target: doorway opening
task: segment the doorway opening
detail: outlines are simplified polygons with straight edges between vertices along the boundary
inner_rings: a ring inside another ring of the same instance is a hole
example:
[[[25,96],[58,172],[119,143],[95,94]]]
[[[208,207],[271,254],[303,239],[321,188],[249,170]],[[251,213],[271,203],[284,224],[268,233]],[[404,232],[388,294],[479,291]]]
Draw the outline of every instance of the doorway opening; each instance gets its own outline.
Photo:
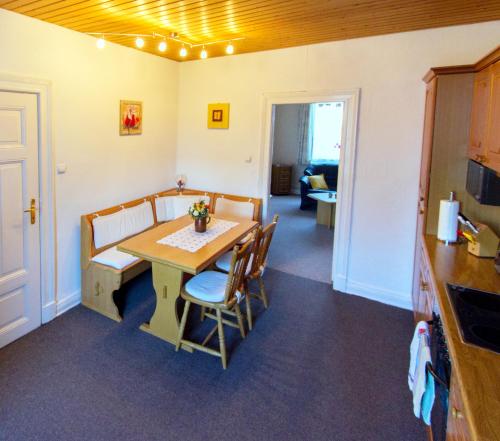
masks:
[[[317,93],[299,92],[271,94],[264,95],[264,127],[261,168],[261,190],[264,201],[264,216],[269,221],[275,213],[281,215],[275,238],[276,242],[269,255],[269,267],[327,283],[332,283],[335,290],[344,291],[348,280],[351,217],[359,93],[359,89],[350,91]]]
[[[269,215],[280,214],[280,227],[274,239],[277,243],[270,253],[269,264],[273,268],[327,283],[331,283],[332,249],[334,235],[337,187],[340,153],[344,136],[344,103],[340,101],[300,104],[281,104],[273,105],[273,116],[272,163],[269,208]]]

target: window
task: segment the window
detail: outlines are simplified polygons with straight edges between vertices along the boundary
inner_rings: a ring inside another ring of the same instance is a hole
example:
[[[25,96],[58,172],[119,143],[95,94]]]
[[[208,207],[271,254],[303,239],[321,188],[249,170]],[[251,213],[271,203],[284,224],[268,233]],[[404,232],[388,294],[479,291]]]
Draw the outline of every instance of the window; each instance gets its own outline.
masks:
[[[310,143],[311,162],[321,162],[338,161],[340,157],[340,152],[342,137],[344,102],[331,102],[329,103],[315,103],[310,105],[309,145]]]

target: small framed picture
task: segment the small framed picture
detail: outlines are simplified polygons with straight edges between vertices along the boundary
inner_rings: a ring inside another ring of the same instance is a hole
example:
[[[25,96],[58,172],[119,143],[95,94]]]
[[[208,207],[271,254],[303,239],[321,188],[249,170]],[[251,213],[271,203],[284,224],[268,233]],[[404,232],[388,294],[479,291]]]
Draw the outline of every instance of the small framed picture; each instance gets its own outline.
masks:
[[[208,104],[208,121],[207,126],[208,128],[225,129],[229,128],[229,103],[217,103],[213,104]]]
[[[143,119],[142,106],[142,102],[138,101],[120,100],[120,126],[119,135],[137,135],[142,134],[142,123]]]

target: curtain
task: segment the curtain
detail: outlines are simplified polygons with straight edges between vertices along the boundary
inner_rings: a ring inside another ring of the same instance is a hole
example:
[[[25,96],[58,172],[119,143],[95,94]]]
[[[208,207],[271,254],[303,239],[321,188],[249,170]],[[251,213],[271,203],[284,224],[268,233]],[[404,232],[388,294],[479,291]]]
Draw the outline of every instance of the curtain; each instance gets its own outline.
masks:
[[[298,115],[298,143],[299,149],[297,161],[297,164],[302,165],[310,164],[312,157],[312,130],[310,130],[311,122],[313,115],[312,105],[308,104],[300,104]]]

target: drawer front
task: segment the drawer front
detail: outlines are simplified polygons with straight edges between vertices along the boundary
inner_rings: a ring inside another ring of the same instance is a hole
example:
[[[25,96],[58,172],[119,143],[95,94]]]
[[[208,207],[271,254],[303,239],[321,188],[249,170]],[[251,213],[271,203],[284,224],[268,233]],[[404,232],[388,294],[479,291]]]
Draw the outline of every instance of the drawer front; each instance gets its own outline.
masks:
[[[447,423],[447,432],[446,441],[469,441],[472,439],[470,433],[464,411],[463,403],[458,385],[452,376],[449,399],[449,407]]]

